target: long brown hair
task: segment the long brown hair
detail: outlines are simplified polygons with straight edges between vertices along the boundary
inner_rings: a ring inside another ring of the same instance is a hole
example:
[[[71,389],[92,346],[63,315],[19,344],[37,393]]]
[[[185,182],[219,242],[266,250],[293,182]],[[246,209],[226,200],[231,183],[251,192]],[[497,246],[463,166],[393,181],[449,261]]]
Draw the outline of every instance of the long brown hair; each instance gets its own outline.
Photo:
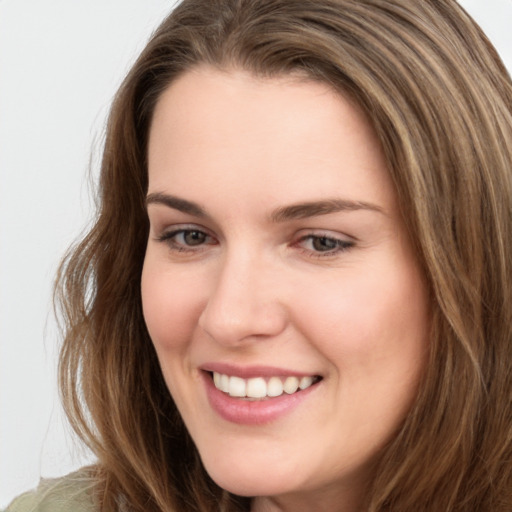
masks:
[[[260,76],[275,76],[298,71],[352,96],[367,113],[382,144],[406,223],[431,290],[433,323],[430,361],[416,401],[399,432],[383,452],[364,507],[371,512],[512,511],[512,220],[512,84],[503,64],[481,30],[454,0],[185,0],[162,23],[129,73],[117,95],[109,119],[99,187],[99,209],[94,227],[71,251],[61,267],[57,289],[66,328],[60,363],[60,379],[64,403],[75,430],[98,456],[99,508],[112,511],[124,503],[133,511],[189,511],[248,510],[250,500],[231,496],[216,486],[206,474],[167,389],[143,319],[140,294],[140,278],[148,232],[145,199],[147,185],[146,148],[152,113],[159,96],[177,76],[202,63],[222,69],[241,68]]]

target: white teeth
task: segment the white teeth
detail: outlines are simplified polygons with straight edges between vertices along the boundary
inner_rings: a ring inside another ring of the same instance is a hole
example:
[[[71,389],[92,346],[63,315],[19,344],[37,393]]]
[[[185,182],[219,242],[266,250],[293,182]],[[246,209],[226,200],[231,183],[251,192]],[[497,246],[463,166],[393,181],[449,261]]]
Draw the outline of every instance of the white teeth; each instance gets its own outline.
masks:
[[[311,386],[313,382],[313,377],[309,376],[305,376],[301,378],[299,385],[300,389],[303,390]]]
[[[276,377],[271,377],[268,382],[267,385],[267,395],[270,397],[275,397],[279,396],[283,394],[283,384],[280,378]]]
[[[216,388],[228,394],[233,397],[247,398],[251,398],[255,399],[267,397],[276,397],[280,396],[285,392],[288,394],[293,394],[299,390],[303,390],[308,388],[315,382],[315,378],[311,376],[305,376],[301,378],[295,376],[291,376],[284,378],[274,376],[267,380],[262,377],[258,377],[247,379],[213,372],[213,381]]]
[[[296,392],[299,387],[299,379],[296,377],[287,377],[285,381],[283,386],[284,390],[287,394],[292,394]]]
[[[261,398],[267,396],[267,386],[265,380],[262,378],[252,378],[247,380],[246,396],[253,398]]]
[[[229,392],[229,376],[224,374],[219,374],[220,376],[220,386],[215,385],[219,389],[224,392],[227,393]]]
[[[233,376],[229,378],[229,390],[228,392],[230,396],[235,397],[246,397],[246,382],[244,379],[237,377]]]

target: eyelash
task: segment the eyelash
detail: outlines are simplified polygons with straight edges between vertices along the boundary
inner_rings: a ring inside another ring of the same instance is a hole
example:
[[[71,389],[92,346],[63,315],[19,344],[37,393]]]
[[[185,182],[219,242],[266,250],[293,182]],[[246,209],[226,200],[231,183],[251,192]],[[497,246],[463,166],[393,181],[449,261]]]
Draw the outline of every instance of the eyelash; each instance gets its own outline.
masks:
[[[156,239],[160,242],[166,243],[172,251],[183,253],[199,253],[205,245],[216,245],[217,243],[213,237],[201,229],[191,228],[179,228],[161,235]],[[333,247],[324,251],[312,248],[308,249],[300,247],[301,251],[315,258],[331,257],[349,250],[354,246],[354,242],[331,236],[324,234],[309,234],[299,238],[299,240],[293,243],[293,246],[299,246],[305,242],[311,242],[311,244],[321,241]],[[188,245],[183,242],[177,242],[176,238],[181,235],[182,237],[193,233],[203,236],[205,241],[212,240],[209,242],[202,242],[196,245]]]

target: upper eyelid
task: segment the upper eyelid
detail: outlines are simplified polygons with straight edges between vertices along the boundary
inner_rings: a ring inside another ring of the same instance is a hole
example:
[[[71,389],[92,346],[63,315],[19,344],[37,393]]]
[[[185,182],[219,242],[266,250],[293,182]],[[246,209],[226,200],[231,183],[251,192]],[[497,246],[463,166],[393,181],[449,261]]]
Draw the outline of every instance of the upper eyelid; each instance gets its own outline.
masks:
[[[305,238],[312,236],[315,237],[321,237],[330,238],[343,241],[352,242],[356,243],[360,240],[356,237],[347,233],[334,230],[330,229],[314,228],[305,228],[298,231],[298,233],[304,232],[304,234],[299,234],[298,239]]]
[[[180,227],[176,228],[164,229],[162,232],[162,236],[169,235],[174,235],[182,233],[197,232],[202,233],[209,237],[214,238],[207,230],[197,228],[193,227]]]
[[[195,222],[162,223],[160,228],[159,221],[150,222],[151,230],[158,239],[170,233],[178,233],[181,231],[200,231],[220,242],[223,240],[223,236],[203,225]],[[294,234],[290,236],[290,242],[292,245],[301,240],[311,237],[323,237],[354,244],[359,242],[358,238],[345,232],[342,232],[327,228],[322,228],[304,227],[297,230],[293,230]]]
[[[162,223],[162,227],[160,227],[158,222],[150,223],[152,230],[157,232],[163,235],[170,232],[191,231],[198,231],[203,232],[209,236],[217,238],[215,234],[211,230],[204,226],[194,223],[189,223],[185,222],[181,223],[171,223],[173,224]]]
[[[321,239],[323,238],[328,240],[332,240],[338,243],[345,244],[355,245],[356,241],[350,237],[337,236],[333,236],[326,234],[322,234],[313,233],[309,234],[306,234],[298,238],[298,239],[295,243],[307,240],[316,239]]]
[[[325,233],[309,233],[307,234],[301,235],[298,239],[299,241],[314,238],[323,238],[337,241],[342,242],[351,243],[355,243],[355,239],[351,237],[343,236],[338,236]]]
[[[149,223],[150,231],[161,233],[176,229],[196,229],[204,232],[212,236],[216,236],[216,226],[209,216],[189,211],[186,209],[172,208],[161,202],[155,201],[147,204],[146,212]]]

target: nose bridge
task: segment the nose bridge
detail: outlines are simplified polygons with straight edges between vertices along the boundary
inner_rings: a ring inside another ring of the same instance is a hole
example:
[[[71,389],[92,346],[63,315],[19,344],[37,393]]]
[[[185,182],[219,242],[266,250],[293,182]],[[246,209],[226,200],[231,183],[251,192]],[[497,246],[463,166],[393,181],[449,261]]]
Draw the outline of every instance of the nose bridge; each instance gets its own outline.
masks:
[[[274,272],[270,264],[263,259],[258,253],[247,248],[243,248],[231,251],[227,251],[218,267],[218,272],[207,301],[199,319],[199,326],[220,344],[236,344],[245,340],[274,336],[283,330],[286,323],[285,312],[279,300],[278,288],[271,283]]]

